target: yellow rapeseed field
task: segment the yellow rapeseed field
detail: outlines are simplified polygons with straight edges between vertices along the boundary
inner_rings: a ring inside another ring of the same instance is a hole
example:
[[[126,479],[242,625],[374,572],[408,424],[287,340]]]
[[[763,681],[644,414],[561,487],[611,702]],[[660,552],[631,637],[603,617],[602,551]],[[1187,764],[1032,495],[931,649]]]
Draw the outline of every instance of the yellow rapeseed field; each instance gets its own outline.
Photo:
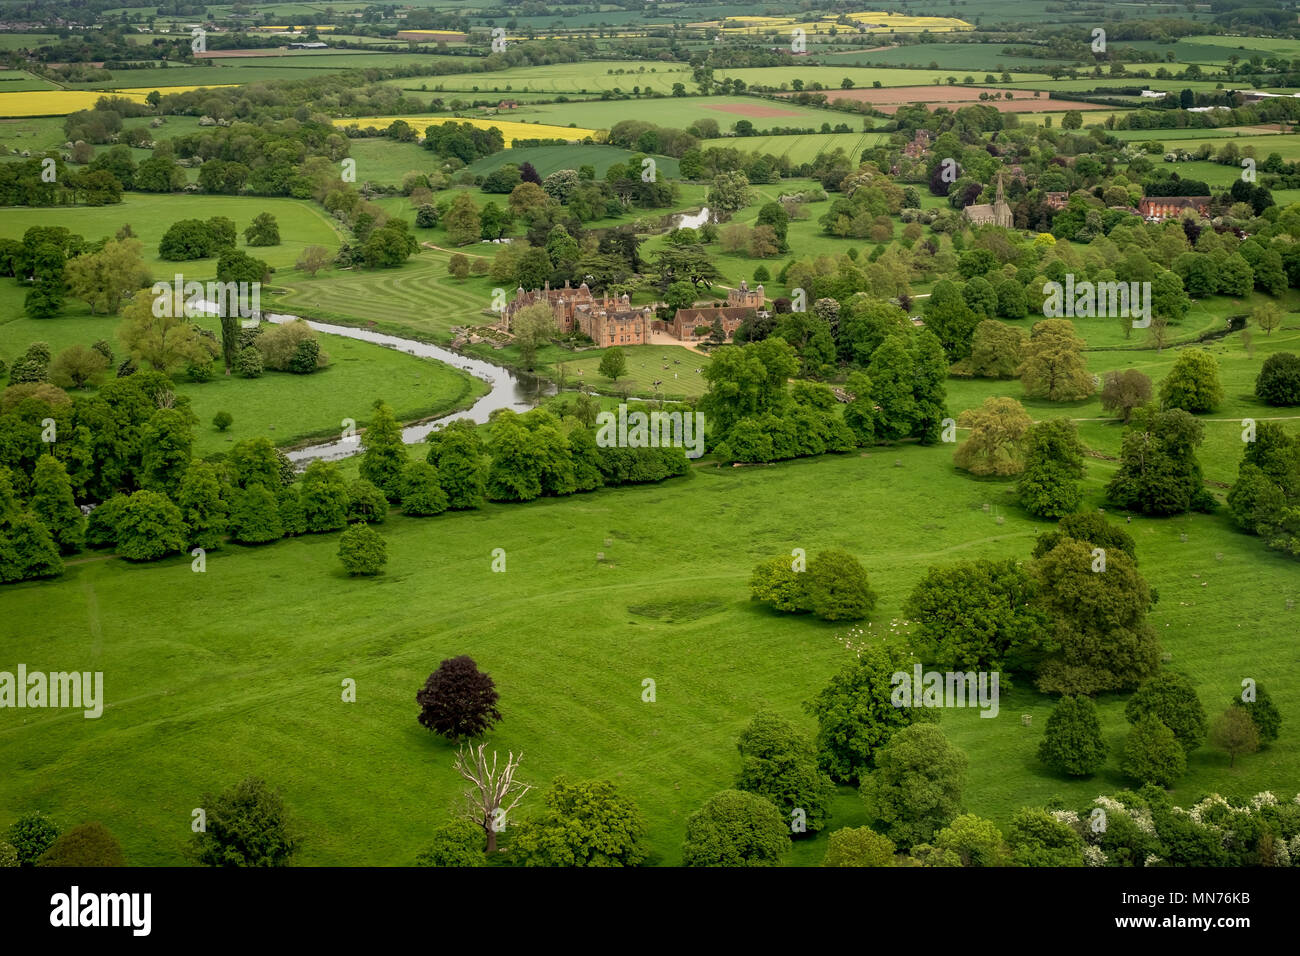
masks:
[[[851,13],[846,15],[868,33],[912,33],[927,30],[931,32],[951,32],[973,30],[973,25],[961,19],[950,17],[900,15],[881,11]],[[763,33],[773,31],[786,32],[797,27],[809,33],[828,33],[837,17],[827,16],[815,21],[791,17],[737,16],[725,18],[712,24],[720,27],[725,34]],[[841,33],[851,31],[851,27],[839,25],[837,30]]]
[[[109,95],[123,95],[142,102],[146,94],[111,91],[73,91],[55,90],[0,93],[0,117],[28,117],[65,115],[81,110],[92,109],[99,98]]]
[[[500,130],[508,148],[513,139],[554,139],[579,140],[589,137],[598,138],[599,130],[501,120],[493,118],[466,118],[439,116],[387,116],[383,117],[338,118],[333,121],[335,125],[345,127],[355,124],[363,128],[373,126],[378,129],[384,129],[398,120],[404,120],[422,135],[425,128],[431,125],[451,123],[469,123],[477,128],[484,129],[495,127]]]
[[[186,92],[198,89],[232,86],[238,84],[218,84],[203,86],[144,87],[110,90],[67,91],[63,90],[11,92],[0,93],[0,118],[17,118],[66,115],[81,110],[92,109],[99,98],[106,96],[118,96],[142,102],[149,93],[156,89],[163,94]]]
[[[200,89],[215,89],[232,87],[239,84],[206,84],[204,85],[195,85],[163,86],[128,88],[119,90],[107,91],[115,95],[122,94],[137,94],[146,95],[156,89],[162,95],[182,93]]]

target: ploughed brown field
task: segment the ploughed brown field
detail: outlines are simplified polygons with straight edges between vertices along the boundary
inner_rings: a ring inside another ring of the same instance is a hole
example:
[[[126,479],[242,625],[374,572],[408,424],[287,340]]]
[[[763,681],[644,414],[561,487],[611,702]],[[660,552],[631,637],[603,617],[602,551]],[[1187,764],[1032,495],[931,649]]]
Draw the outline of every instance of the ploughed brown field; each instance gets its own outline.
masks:
[[[869,103],[883,113],[895,112],[899,106],[920,103],[931,107],[946,106],[953,108],[974,104],[990,105],[1003,112],[1057,112],[1071,110],[1096,110],[1107,108],[1096,104],[1049,98],[1045,91],[1038,97],[1033,96],[1035,91],[1022,89],[1004,90],[993,87],[976,87],[932,85],[925,86],[818,91],[825,93],[829,101],[840,99]],[[1014,99],[980,100],[980,93],[1013,92]],[[792,96],[796,94],[788,93],[781,95]]]

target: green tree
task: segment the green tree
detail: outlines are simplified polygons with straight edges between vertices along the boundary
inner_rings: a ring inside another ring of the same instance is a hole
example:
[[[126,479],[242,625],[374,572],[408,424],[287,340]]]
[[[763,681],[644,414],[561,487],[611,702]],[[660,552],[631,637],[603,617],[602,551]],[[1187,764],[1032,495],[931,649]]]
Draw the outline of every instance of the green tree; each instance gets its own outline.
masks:
[[[777,557],[756,565],[751,575],[750,584],[751,599],[767,605],[778,611],[799,613],[812,610],[807,594],[807,580],[806,571],[794,571],[791,560],[784,557]]]
[[[1167,788],[1173,785],[1186,771],[1186,754],[1172,731],[1154,716],[1145,716],[1136,723],[1128,737],[1120,766],[1126,774],[1144,783],[1150,783]]]
[[[877,440],[891,443],[911,436],[920,413],[915,396],[916,369],[905,339],[900,336],[888,336],[872,355],[866,374],[871,383],[871,397],[875,410],[874,431]]]
[[[1007,842],[1011,852],[1013,865],[1028,867],[1078,867],[1083,865],[1084,841],[1069,825],[1056,819],[1044,809],[1022,808],[1012,816]]]
[[[1076,512],[1082,503],[1082,492],[1079,482],[1085,475],[1083,444],[1079,441],[1075,424],[1068,419],[1046,419],[1031,426],[1025,434],[1025,466],[1016,487],[1018,502],[1033,516],[1047,518],[1060,518]]]
[[[1036,561],[1033,570],[1039,581],[1040,604],[1049,617],[1047,639],[1055,649],[1038,669],[1038,685],[1041,690],[1064,694],[1088,694],[1134,687],[1154,673],[1159,665],[1160,648],[1154,629],[1145,617],[1153,602],[1151,590],[1130,556],[1119,550],[1105,550],[1105,572],[1094,571],[1098,558],[1086,542],[1066,538]]]
[[[0,518],[0,583],[56,576],[63,573],[64,567],[57,547],[48,529],[37,517],[28,512],[16,512]]]
[[[963,410],[958,419],[958,425],[969,430],[969,437],[955,449],[953,458],[955,466],[978,476],[1005,476],[1019,474],[1024,468],[1024,453],[1025,437],[1033,423],[1031,418],[1020,403],[1010,397],[987,397],[979,409]]]
[[[380,573],[387,562],[386,546],[383,537],[366,523],[360,523],[349,526],[340,537],[338,553],[340,559],[349,575],[376,575]]]
[[[936,335],[951,362],[956,362],[970,356],[974,332],[981,319],[970,307],[962,293],[961,285],[948,279],[940,279],[934,286],[924,306],[926,328]]]
[[[1147,717],[1154,717],[1171,730],[1188,755],[1204,741],[1207,732],[1206,715],[1193,684],[1186,676],[1167,670],[1158,673],[1143,683],[1125,705],[1125,716],[1133,725]]]
[[[848,664],[803,708],[817,720],[819,727],[815,740],[819,766],[838,782],[856,783],[873,764],[876,754],[897,730],[911,724],[920,717],[916,709],[906,706],[894,707],[892,675],[904,666],[904,661],[894,659],[886,649],[876,645],[868,645],[856,660]]]
[[[869,813],[880,826],[882,832],[903,848],[931,841],[937,831],[952,822],[961,811],[961,798],[968,761],[965,755],[954,747],[935,723],[913,724],[898,731],[876,756],[876,769],[862,781],[860,792]]]
[[[276,495],[261,483],[254,483],[234,493],[230,515],[230,528],[233,540],[246,544],[257,544],[277,540],[286,533]]]
[[[894,865],[895,844],[887,837],[877,833],[865,826],[856,828],[842,828],[831,833],[827,842],[827,849],[821,865],[825,867],[886,867]]]
[[[1038,585],[1034,574],[1013,559],[999,560],[978,559],[974,561],[931,567],[912,591],[903,611],[914,626],[911,640],[924,659],[945,670],[976,671],[998,671],[1010,667],[1024,666],[1037,657],[1045,617],[1036,604]]]
[[[1182,409],[1192,414],[1214,412],[1223,401],[1223,390],[1219,380],[1218,362],[1214,355],[1202,349],[1185,349],[1178,357],[1166,378],[1161,382],[1159,395],[1162,407],[1166,409]]]
[[[1010,852],[997,825],[991,821],[972,814],[963,814],[958,816],[947,826],[938,831],[934,839],[934,846],[938,851],[955,853],[962,867],[998,867],[1008,865],[1010,858]]]
[[[155,314],[152,296],[136,295],[123,310],[118,330],[118,336],[136,364],[145,365],[164,374],[171,375],[189,365],[211,364],[218,352],[217,344],[200,334],[199,327],[184,317],[184,303],[171,293],[166,293],[160,316]]]
[[[281,241],[278,224],[274,216],[268,212],[263,212],[256,215],[250,224],[244,231],[245,241],[249,247],[262,247],[279,245]]]
[[[1300,357],[1293,353],[1279,352],[1271,355],[1265,360],[1255,383],[1255,395],[1269,405],[1285,407],[1300,405]]]
[[[1231,705],[1242,709],[1249,716],[1256,727],[1261,745],[1274,741],[1278,738],[1282,721],[1281,714],[1262,684],[1256,684],[1253,689],[1253,699],[1247,701],[1245,692],[1232,698]]]
[[[742,171],[722,172],[714,177],[706,198],[706,203],[710,209],[732,214],[750,204],[752,197],[749,180]]]
[[[7,831],[7,841],[17,851],[19,866],[33,866],[42,855],[54,844],[61,832],[60,827],[39,811],[33,811],[19,816]]]
[[[549,305],[539,302],[520,309],[511,319],[510,325],[514,344],[519,348],[521,361],[526,368],[532,370],[536,364],[538,350],[558,334],[553,313]]]
[[[160,408],[153,413],[140,429],[142,448],[140,471],[140,480],[143,487],[169,495],[174,495],[191,461],[192,453],[192,412],[175,408]]]
[[[443,220],[449,242],[456,246],[462,246],[479,241],[481,228],[480,218],[477,206],[468,192],[459,191],[453,200]]]
[[[1120,466],[1106,487],[1107,500],[1115,506],[1159,516],[1183,513],[1192,510],[1211,510],[1214,506],[1213,499],[1204,487],[1201,467],[1194,453],[1203,440],[1204,429],[1202,424],[1182,409],[1161,410],[1148,407],[1136,411],[1131,426],[1122,440]]]
[[[486,865],[484,850],[484,836],[481,828],[468,819],[457,818],[435,829],[431,843],[416,856],[416,865],[423,867],[477,867]]]
[[[411,462],[406,469],[402,486],[401,502],[404,514],[411,516],[428,516],[440,514],[448,508],[448,497],[442,487],[438,470],[433,466],[423,462]]]
[[[1106,751],[1102,740],[1100,721],[1092,699],[1085,696],[1074,697],[1066,696],[1061,699],[1048,717],[1045,734],[1038,748],[1038,758],[1056,771],[1072,776],[1090,776],[1105,763]]]
[[[870,587],[866,571],[853,555],[841,549],[829,549],[818,553],[808,563],[807,599],[813,614],[825,620],[858,620],[867,617],[875,606],[877,597]]]
[[[305,470],[300,481],[299,492],[305,524],[305,530],[312,533],[328,532],[344,528],[348,523],[349,500],[346,481],[335,465],[319,460],[311,462]]]
[[[1235,766],[1235,756],[1257,752],[1260,747],[1260,738],[1259,731],[1249,715],[1240,708],[1230,706],[1221,714],[1214,718],[1209,729],[1210,744],[1230,756],[1230,768]]]
[[[70,554],[80,550],[84,542],[84,517],[76,503],[65,465],[48,452],[39,458],[35,466],[30,504],[31,510],[45,525],[63,554]]]
[[[616,382],[626,371],[626,359],[623,350],[617,346],[605,351],[602,355],[598,370],[601,375],[612,382]]]
[[[525,866],[570,867],[635,867],[645,860],[644,823],[635,805],[620,793],[613,782],[602,780],[571,783],[561,778],[556,780],[544,799],[546,808],[540,816],[522,823],[512,842],[511,853]]]
[[[834,793],[834,785],[828,776],[818,768],[814,747],[790,722],[772,712],[760,711],[738,738],[737,747],[741,756],[741,769],[736,782],[736,789],[757,794],[770,800],[794,828],[797,819],[805,828],[794,832],[816,833],[825,825],[830,800]]]
[[[138,239],[108,239],[99,252],[86,252],[68,261],[66,267],[67,290],[73,297],[89,303],[92,313],[116,314],[124,298],[147,284],[149,280],[149,272],[143,260],[142,245]]]
[[[229,526],[228,518],[229,506],[223,498],[223,484],[216,466],[205,462],[195,462],[189,467],[180,483],[176,500],[184,525],[186,547],[210,550],[218,548]]]
[[[390,501],[397,501],[401,494],[403,477],[408,458],[402,438],[402,429],[391,408],[381,399],[374,403],[372,417],[361,437],[361,443],[364,450],[359,470],[360,476],[382,490]]]
[[[1093,377],[1088,371],[1083,352],[1086,343],[1075,331],[1073,323],[1064,319],[1046,319],[1034,325],[1028,342],[1025,346],[1022,363],[1017,371],[1028,396],[1059,402],[1077,401],[1091,396],[1095,388]]]
[[[260,779],[247,778],[219,795],[206,794],[201,802],[206,818],[206,829],[194,835],[194,855],[201,865],[213,867],[286,867],[299,846],[299,840],[291,834],[287,811],[280,795]]]
[[[790,832],[778,809],[767,800],[754,794],[733,790],[724,790],[712,797],[703,807],[688,817],[682,859],[683,866],[734,867],[777,866],[790,844]]]
[[[1122,413],[1124,424],[1128,425],[1134,410],[1148,403],[1152,397],[1153,391],[1151,380],[1143,373],[1135,369],[1110,370],[1104,374],[1100,399],[1103,410],[1113,413]]]
[[[348,484],[348,497],[349,501],[347,519],[350,524],[360,521],[377,524],[385,522],[390,504],[383,492],[368,480],[359,478]]]
[[[185,542],[185,528],[180,510],[165,495],[149,490],[140,490],[131,495],[118,513],[114,531],[117,553],[131,561],[151,561],[181,551]]]
[[[479,507],[484,500],[486,475],[483,446],[476,429],[471,422],[460,420],[450,423],[442,429],[431,432],[427,440],[430,447],[427,457],[427,462],[437,468],[441,486],[447,497],[447,507],[452,510],[465,510]]]
[[[980,377],[1003,379],[1014,378],[1021,362],[1026,338],[1022,330],[998,321],[984,320],[977,325],[973,334],[969,364],[971,374]],[[1018,291],[1020,285],[1013,283]]]

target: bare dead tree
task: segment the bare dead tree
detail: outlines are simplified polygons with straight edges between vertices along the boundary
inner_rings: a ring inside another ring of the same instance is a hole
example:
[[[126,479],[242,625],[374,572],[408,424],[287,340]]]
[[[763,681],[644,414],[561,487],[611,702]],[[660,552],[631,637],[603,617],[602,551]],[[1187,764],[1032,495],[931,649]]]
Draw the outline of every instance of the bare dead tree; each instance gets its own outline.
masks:
[[[507,816],[532,787],[514,780],[514,775],[522,759],[522,752],[517,759],[511,751],[505,766],[498,771],[496,750],[489,767],[485,754],[486,743],[473,748],[461,748],[456,755],[455,768],[471,785],[465,792],[468,817],[483,828],[487,838],[487,853],[496,852],[497,834],[504,827]]]

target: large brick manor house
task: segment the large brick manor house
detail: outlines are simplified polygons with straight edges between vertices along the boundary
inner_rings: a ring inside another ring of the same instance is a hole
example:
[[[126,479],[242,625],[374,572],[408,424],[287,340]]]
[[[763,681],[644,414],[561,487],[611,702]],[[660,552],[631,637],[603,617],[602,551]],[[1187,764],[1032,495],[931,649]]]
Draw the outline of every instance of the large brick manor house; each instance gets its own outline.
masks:
[[[520,287],[502,313],[497,327],[509,332],[513,316],[521,309],[537,303],[549,303],[559,330],[566,335],[576,330],[587,336],[599,347],[650,344],[652,332],[663,332],[683,341],[696,341],[707,338],[715,320],[719,321],[726,339],[730,340],[741,323],[764,308],[765,296],[762,284],[751,290],[743,279],[738,288],[729,290],[726,305],[709,304],[678,310],[671,322],[656,318],[654,305],[634,307],[625,293],[622,297],[594,296],[585,282],[573,289],[567,281],[563,288],[551,289],[548,282],[544,288],[527,291]]]

